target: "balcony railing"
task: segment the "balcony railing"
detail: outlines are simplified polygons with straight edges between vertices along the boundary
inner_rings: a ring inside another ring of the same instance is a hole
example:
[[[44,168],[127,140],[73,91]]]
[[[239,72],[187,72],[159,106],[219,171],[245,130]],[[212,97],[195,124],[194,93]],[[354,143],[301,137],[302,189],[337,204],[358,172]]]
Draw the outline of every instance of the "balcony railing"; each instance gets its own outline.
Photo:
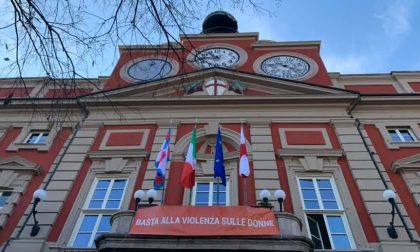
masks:
[[[97,249],[102,252],[111,251],[189,251],[267,251],[313,251],[313,242],[302,234],[302,222],[295,215],[288,213],[281,212],[274,213],[280,229],[280,235],[276,236],[192,236],[178,236],[156,235],[134,235],[129,233],[136,211],[122,211],[113,215],[111,219],[112,228],[110,233],[99,236],[95,241]]]

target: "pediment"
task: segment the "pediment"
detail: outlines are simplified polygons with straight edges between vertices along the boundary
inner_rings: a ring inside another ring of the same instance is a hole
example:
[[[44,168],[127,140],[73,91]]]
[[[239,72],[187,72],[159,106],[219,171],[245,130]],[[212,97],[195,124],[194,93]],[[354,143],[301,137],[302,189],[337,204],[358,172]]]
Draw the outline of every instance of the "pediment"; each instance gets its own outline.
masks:
[[[22,171],[22,172],[26,171],[31,172],[38,174],[40,173],[40,167],[38,164],[34,163],[33,162],[18,156],[11,156],[13,157],[1,158],[0,159],[0,171],[9,170],[18,171]]]
[[[395,173],[400,172],[404,170],[413,170],[420,171],[420,154],[416,154],[416,155],[411,156],[398,160],[394,161],[392,165],[392,169]]]
[[[213,96],[204,90],[204,86],[208,80],[219,79],[228,83],[225,90],[222,95],[229,96],[288,96],[323,95],[354,95],[354,92],[348,91],[341,89],[297,81],[282,79],[256,74],[251,74],[230,69],[212,68],[153,81],[137,83],[129,86],[112,90],[106,92],[108,98],[118,98],[167,97],[176,97]]]

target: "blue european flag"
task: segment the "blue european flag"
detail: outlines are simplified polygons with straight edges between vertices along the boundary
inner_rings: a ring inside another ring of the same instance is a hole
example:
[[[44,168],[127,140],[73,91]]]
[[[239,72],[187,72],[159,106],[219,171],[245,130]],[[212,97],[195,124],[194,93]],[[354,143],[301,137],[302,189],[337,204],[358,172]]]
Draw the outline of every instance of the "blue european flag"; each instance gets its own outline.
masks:
[[[222,144],[221,131],[219,127],[218,132],[216,144],[215,158],[214,165],[214,178],[220,177],[224,186],[226,186],[226,179],[224,163],[223,151]]]

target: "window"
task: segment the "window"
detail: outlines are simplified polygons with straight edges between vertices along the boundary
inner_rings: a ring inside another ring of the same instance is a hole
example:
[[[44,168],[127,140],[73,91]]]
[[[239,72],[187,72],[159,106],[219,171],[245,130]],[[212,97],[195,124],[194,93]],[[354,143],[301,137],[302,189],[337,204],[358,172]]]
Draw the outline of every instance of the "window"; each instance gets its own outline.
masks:
[[[199,206],[208,206],[221,205],[225,206],[229,205],[229,184],[227,179],[226,183],[226,187],[221,184],[221,183],[201,181],[196,182],[196,184],[193,189],[192,200],[192,205]]]
[[[6,204],[9,197],[11,196],[12,192],[10,191],[0,191],[0,209],[4,207]]]
[[[70,244],[74,247],[90,247],[94,246],[94,240],[98,235],[109,232],[111,230],[110,219],[112,214],[120,210],[122,201],[124,196],[127,185],[127,179],[97,179],[93,185],[86,201],[82,209],[82,211],[73,233]]]
[[[34,131],[29,134],[30,135],[26,138],[25,143],[28,144],[46,144],[49,133],[49,131]]]
[[[333,180],[330,178],[298,178],[299,189],[305,216],[308,228],[308,232],[310,237],[315,244],[315,248],[320,249],[352,249],[355,247],[354,243],[337,190]]]
[[[409,127],[400,127],[398,128],[387,128],[389,134],[390,134],[392,143],[393,142],[417,142],[417,140],[415,136]]]

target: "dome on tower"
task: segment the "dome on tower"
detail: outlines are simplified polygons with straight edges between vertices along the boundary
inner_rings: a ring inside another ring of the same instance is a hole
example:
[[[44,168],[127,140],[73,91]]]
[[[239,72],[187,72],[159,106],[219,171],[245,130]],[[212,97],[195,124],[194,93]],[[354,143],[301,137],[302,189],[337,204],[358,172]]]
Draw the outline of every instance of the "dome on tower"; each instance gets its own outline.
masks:
[[[205,19],[202,26],[202,31],[204,34],[215,33],[237,33],[238,31],[238,25],[236,19],[230,14],[224,11],[216,11],[211,13],[210,13]]]

